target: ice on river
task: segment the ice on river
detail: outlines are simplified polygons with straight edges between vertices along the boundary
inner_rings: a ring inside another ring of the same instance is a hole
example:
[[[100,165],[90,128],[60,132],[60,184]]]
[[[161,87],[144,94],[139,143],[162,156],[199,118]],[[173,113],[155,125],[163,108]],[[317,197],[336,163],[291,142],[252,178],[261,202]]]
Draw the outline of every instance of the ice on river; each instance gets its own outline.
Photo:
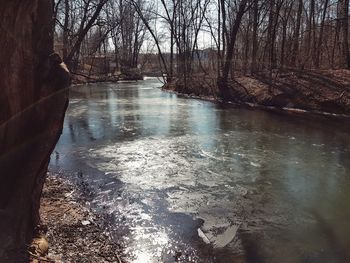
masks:
[[[242,252],[244,241],[251,247],[259,248],[267,262],[281,262],[288,256],[296,262],[335,262],[336,257],[322,229],[331,229],[348,248],[350,187],[350,149],[349,126],[344,122],[308,118],[254,110],[242,109],[196,100],[183,99],[173,94],[160,91],[159,82],[148,80],[143,82],[87,85],[73,88],[71,94],[71,102],[65,121],[63,134],[51,159],[51,168],[55,166],[59,171],[68,170],[90,187],[94,188],[96,193],[91,203],[94,207],[107,213],[113,223],[110,227],[117,238],[121,237],[129,251],[128,262],[172,262],[176,259],[185,262],[222,262],[233,261],[234,255]]]

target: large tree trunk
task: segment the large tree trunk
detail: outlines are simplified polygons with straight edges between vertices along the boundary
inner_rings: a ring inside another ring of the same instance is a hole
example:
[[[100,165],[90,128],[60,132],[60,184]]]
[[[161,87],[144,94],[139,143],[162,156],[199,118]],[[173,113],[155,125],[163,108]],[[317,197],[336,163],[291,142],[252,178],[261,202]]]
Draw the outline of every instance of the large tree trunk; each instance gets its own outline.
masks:
[[[52,14],[52,0],[12,0],[10,1],[1,1],[0,10],[0,60],[1,64],[0,71],[0,220],[0,262],[26,262],[26,245],[32,237],[34,228],[39,222],[38,212],[41,192],[51,153],[61,133],[64,114],[68,100],[69,74],[57,55],[53,53]]]

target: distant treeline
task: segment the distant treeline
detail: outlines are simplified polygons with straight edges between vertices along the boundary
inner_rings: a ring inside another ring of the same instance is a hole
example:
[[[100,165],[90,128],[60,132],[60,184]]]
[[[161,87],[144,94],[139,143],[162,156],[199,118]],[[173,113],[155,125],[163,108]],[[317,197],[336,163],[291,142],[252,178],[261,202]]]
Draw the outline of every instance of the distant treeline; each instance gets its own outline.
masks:
[[[263,0],[141,0],[56,0],[55,10],[56,28],[55,26],[56,43],[66,62],[73,70],[84,69],[84,59],[92,56],[109,57],[116,70],[144,67],[147,63],[147,55],[140,60],[140,53],[157,53],[159,57],[159,67],[170,82],[176,78],[189,79],[192,75],[201,73],[216,79],[219,89],[224,93],[228,82],[236,72],[251,74],[262,71],[272,73],[276,70],[292,68],[307,69],[350,68],[349,33],[349,0]]]

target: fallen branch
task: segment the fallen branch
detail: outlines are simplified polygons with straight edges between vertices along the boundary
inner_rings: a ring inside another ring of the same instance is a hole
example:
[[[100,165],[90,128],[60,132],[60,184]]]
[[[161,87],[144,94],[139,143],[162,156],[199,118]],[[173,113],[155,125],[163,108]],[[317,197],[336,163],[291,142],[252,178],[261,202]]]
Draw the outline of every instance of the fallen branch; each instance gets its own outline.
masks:
[[[89,79],[98,80],[98,79],[90,77],[90,76],[80,73],[74,72],[69,72],[73,75],[75,75],[84,77]]]

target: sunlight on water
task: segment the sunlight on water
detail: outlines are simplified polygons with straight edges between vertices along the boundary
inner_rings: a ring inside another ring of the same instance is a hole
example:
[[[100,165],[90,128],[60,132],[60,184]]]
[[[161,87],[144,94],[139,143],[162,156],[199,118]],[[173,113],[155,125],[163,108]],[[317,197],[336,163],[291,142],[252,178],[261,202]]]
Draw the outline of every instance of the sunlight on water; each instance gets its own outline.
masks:
[[[203,101],[182,99],[173,94],[159,91],[160,82],[150,79],[141,83],[95,84],[73,88],[71,92],[71,102],[65,122],[64,131],[51,162],[51,169],[63,169],[71,175],[78,174],[94,190],[93,207],[108,214],[111,219],[114,236],[123,242],[129,262],[229,262],[246,257],[244,253],[253,253],[268,262],[282,262],[288,256],[291,262],[336,262],[345,252],[350,243],[350,213],[348,208],[350,201],[350,148],[349,123],[338,120],[327,120],[322,117],[299,117],[283,114],[232,108]]]

